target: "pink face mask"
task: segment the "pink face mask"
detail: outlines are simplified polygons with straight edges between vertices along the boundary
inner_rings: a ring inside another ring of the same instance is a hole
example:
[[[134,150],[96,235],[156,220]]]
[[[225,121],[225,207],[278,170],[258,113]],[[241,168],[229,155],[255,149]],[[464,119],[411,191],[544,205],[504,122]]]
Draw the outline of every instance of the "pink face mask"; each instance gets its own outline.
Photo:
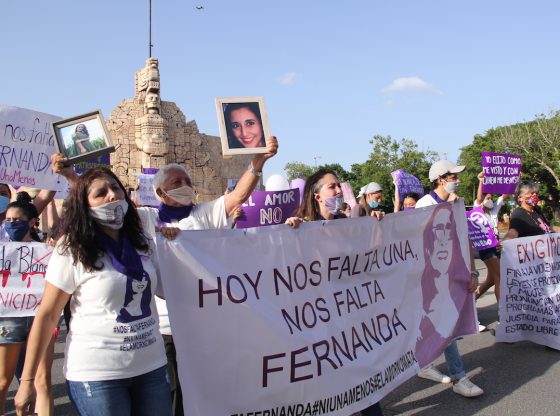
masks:
[[[339,213],[342,209],[344,201],[342,194],[337,196],[334,196],[325,198],[324,203],[325,208],[332,214],[335,215]]]

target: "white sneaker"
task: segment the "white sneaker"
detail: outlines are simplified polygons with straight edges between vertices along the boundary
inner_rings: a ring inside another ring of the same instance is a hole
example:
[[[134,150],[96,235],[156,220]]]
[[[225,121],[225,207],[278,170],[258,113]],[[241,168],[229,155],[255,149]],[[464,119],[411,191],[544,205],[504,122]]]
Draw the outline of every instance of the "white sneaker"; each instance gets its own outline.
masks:
[[[417,375],[418,377],[426,379],[440,383],[446,384],[451,382],[451,378],[443,374],[432,365],[420,370],[420,371]]]
[[[453,391],[456,393],[465,397],[474,397],[482,395],[484,393],[482,389],[470,381],[470,380],[466,375],[453,385]]]
[[[478,325],[479,331],[480,332],[484,332],[487,328],[486,326],[479,323]]]

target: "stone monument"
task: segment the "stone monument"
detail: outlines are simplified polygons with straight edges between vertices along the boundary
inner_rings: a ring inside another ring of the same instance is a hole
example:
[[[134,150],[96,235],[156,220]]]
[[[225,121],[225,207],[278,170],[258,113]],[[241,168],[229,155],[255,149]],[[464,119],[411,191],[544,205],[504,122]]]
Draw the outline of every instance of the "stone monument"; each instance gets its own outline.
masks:
[[[127,188],[137,188],[137,175],[150,168],[160,168],[169,163],[178,163],[184,165],[190,173],[198,201],[202,202],[216,198],[224,193],[228,179],[238,179],[246,170],[252,156],[239,156],[229,159],[223,159],[220,138],[200,133],[195,121],[186,122],[185,116],[175,103],[160,100],[160,77],[157,59],[151,57],[146,62],[146,66],[136,73],[134,98],[124,100],[111,112],[107,125],[117,151],[111,155],[111,163],[113,170]],[[209,110],[214,108],[209,104]]]

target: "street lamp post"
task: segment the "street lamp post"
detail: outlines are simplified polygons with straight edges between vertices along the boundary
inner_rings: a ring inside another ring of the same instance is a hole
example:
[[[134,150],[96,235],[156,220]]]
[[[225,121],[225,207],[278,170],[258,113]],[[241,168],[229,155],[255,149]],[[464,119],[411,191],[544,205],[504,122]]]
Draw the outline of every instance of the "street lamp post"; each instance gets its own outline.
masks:
[[[314,156],[313,158],[314,160],[316,170],[317,168],[317,159],[321,159],[321,156]]]

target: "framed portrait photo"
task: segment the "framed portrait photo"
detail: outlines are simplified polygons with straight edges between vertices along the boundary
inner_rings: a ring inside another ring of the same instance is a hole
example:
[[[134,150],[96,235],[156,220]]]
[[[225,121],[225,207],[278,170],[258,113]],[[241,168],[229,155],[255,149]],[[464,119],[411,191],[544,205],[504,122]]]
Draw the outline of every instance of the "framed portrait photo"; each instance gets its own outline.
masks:
[[[70,164],[74,164],[86,160],[110,153],[116,151],[114,147],[104,121],[101,111],[99,110],[52,123],[53,132],[60,152],[66,156]]]
[[[263,97],[242,97],[238,98],[216,98],[215,102],[218,118],[223,156],[229,156],[247,154],[267,153],[266,138],[270,136],[269,125]]]

